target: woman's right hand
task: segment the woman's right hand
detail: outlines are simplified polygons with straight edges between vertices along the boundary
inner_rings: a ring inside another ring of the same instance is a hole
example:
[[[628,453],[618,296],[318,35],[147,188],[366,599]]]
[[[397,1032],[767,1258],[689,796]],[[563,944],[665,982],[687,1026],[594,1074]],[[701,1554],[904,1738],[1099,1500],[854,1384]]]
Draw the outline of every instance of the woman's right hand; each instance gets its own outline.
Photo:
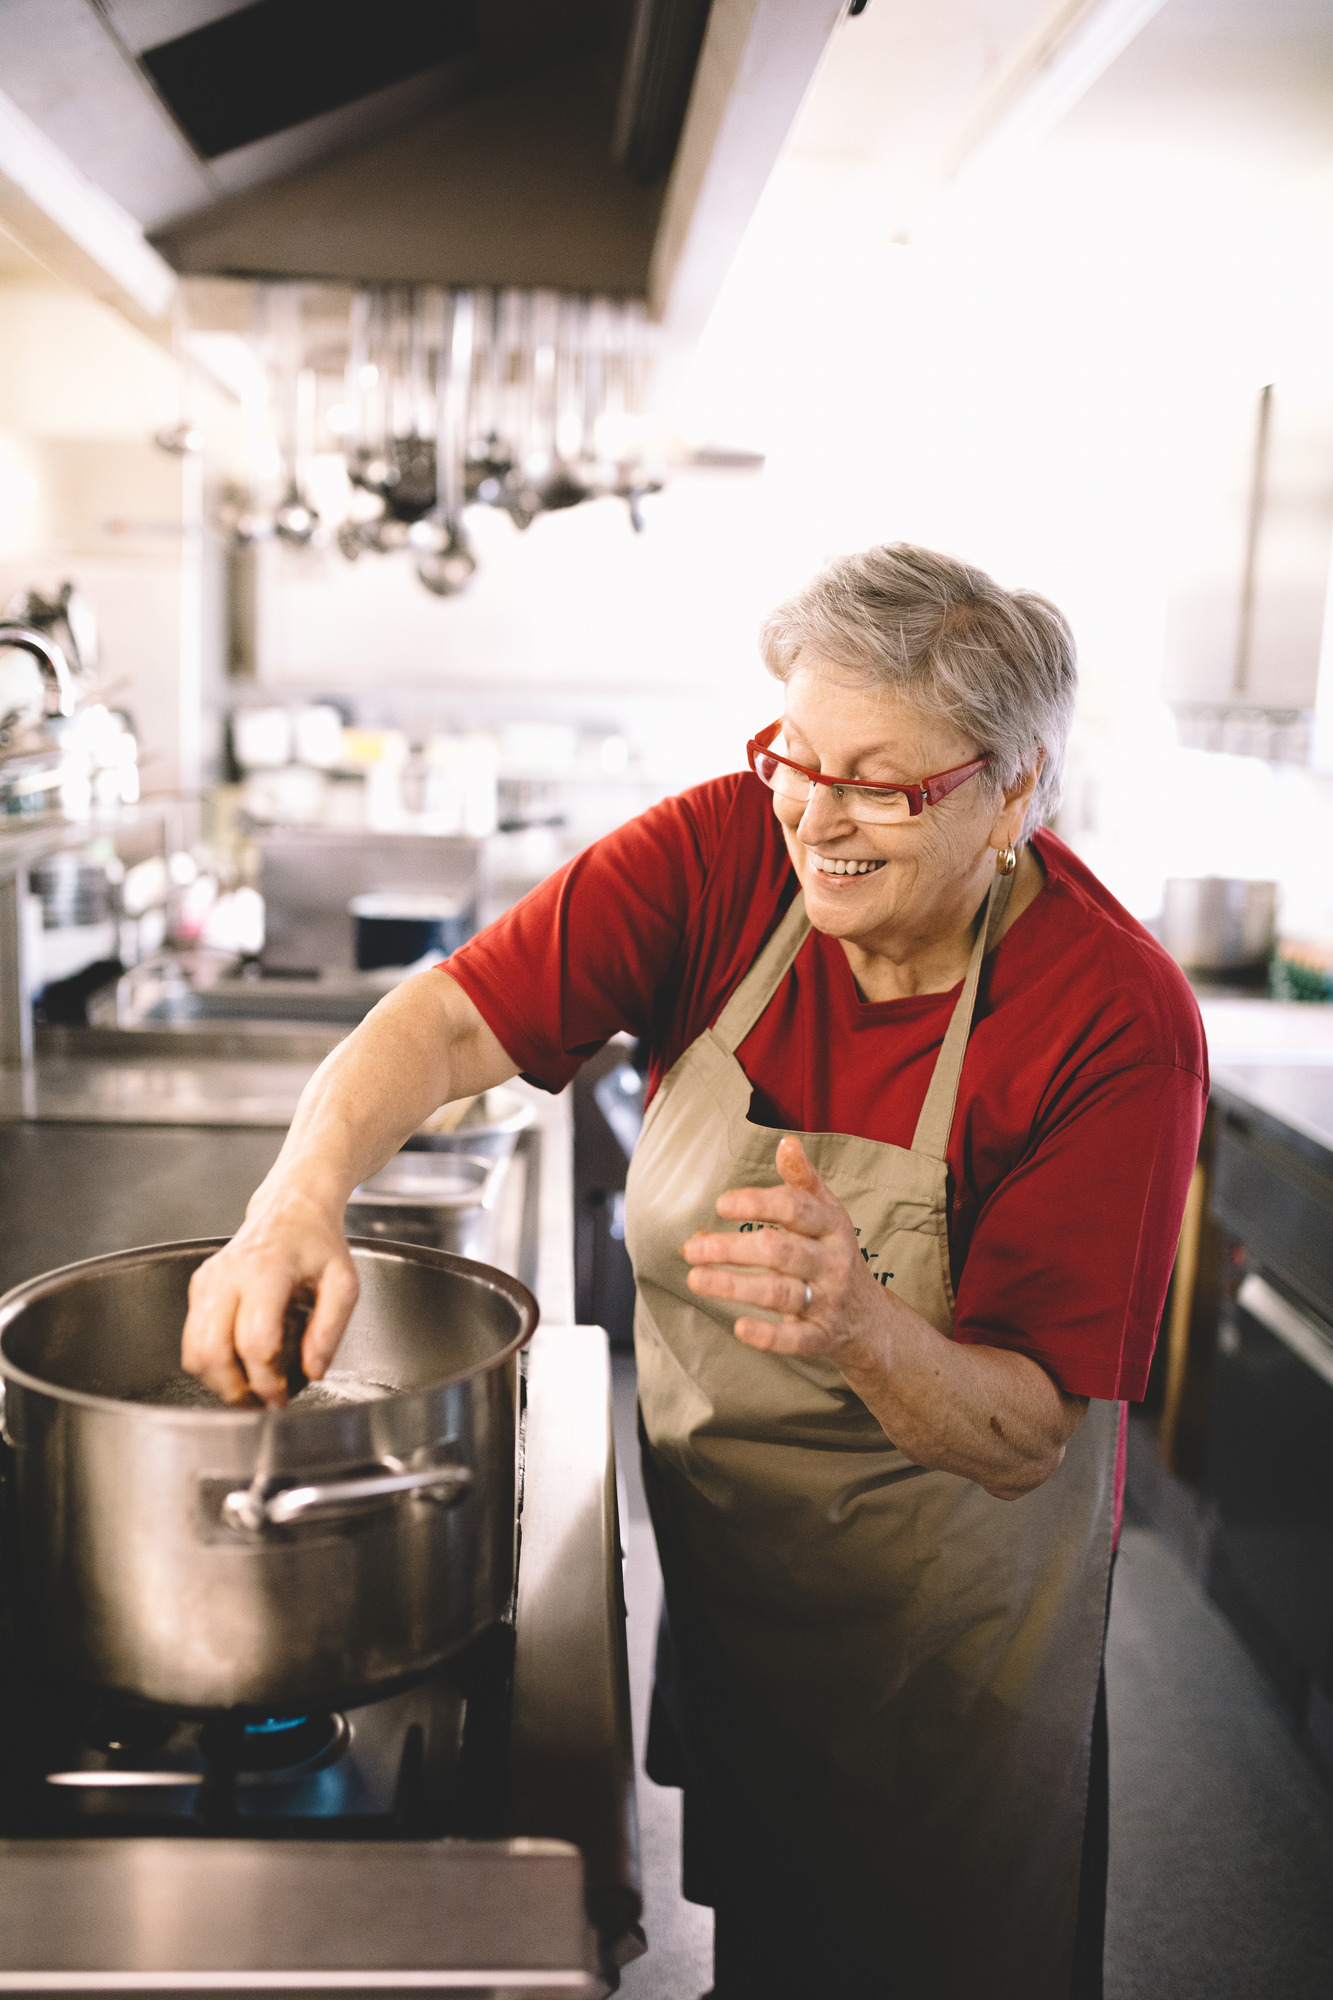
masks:
[[[342,1227],[345,1204],[353,1188],[382,1167],[437,1106],[504,1084],[518,1071],[475,1006],[444,968],[417,973],[387,994],[325,1060],[305,1088],[276,1165],[251,1200],[238,1235],[194,1272],[181,1363],[230,1404],[255,1400],[281,1407],[288,1399],[284,1350],[285,1317],[293,1299],[313,1304],[302,1341],[301,1362],[308,1379],[321,1379],[333,1357],[357,1300],[359,1285]]]
[[[189,1309],[182,1340],[181,1364],[229,1404],[260,1401],[279,1408],[289,1400],[284,1351],[286,1314],[293,1297],[314,1301],[301,1344],[301,1365],[308,1379],[320,1380],[331,1361],[357,1301],[359,1284],[343,1231],[341,1205],[329,1206],[299,1187],[261,1190],[236,1237],[196,1269],[189,1286]]]

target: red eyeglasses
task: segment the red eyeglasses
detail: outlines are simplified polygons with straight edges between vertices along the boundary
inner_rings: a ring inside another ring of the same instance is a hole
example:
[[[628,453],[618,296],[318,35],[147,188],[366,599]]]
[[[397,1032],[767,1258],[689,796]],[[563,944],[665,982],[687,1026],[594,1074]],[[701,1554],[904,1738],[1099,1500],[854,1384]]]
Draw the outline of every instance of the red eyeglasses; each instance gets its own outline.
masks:
[[[850,818],[867,823],[891,823],[920,815],[925,805],[938,803],[992,762],[991,752],[951,770],[924,778],[921,782],[888,787],[858,780],[833,778],[779,755],[768,748],[781,732],[781,720],[764,729],[746,745],[750,768],[777,796],[805,805],[817,784],[830,788]]]

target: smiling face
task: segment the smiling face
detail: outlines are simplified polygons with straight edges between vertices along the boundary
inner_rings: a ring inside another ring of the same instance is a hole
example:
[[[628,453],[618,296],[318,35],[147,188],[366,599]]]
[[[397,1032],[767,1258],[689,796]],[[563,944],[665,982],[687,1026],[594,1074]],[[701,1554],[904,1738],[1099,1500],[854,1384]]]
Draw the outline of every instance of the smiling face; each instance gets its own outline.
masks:
[[[970,924],[995,868],[996,851],[1017,840],[1036,774],[999,798],[984,772],[917,816],[888,826],[854,821],[830,787],[816,785],[807,804],[772,796],[813,927],[844,942],[854,963],[858,952],[899,961],[956,951],[960,934]],[[794,761],[829,775],[879,783],[914,782],[968,763],[986,750],[945,719],[926,715],[894,689],[868,685],[836,668],[816,662],[798,668],[787,680],[782,740],[774,747]]]

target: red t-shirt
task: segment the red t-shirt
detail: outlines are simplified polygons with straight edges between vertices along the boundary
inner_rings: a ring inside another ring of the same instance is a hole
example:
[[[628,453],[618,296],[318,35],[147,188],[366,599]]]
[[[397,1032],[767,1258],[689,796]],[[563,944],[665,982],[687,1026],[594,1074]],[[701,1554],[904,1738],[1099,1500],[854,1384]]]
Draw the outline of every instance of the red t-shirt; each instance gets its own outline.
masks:
[[[1143,1396],[1205,1109],[1208,1075],[1202,1022],[1186,981],[1171,959],[1053,834],[1034,837],[1048,880],[985,963],[948,1151],[950,1245],[956,1296],[955,1339],[1017,1350],[1039,1361],[1067,1393],[1111,1399]],[[531,1081],[555,1091],[617,1030],[648,1038],[653,1089],[684,1049],[715,1020],[798,887],[768,793],[748,772],[715,780],[656,806],[588,848],[450,958],[448,968]],[[960,990],[872,1003],[861,998],[839,942],[814,931],[737,1056],[754,1090],[751,1118],[777,1128],[850,1134],[909,1147],[939,1048]]]

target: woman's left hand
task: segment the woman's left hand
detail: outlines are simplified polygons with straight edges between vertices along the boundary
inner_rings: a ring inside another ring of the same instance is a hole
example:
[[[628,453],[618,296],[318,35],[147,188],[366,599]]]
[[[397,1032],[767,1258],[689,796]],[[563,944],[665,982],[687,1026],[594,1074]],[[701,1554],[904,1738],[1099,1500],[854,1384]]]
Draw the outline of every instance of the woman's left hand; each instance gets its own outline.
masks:
[[[897,1446],[916,1464],[969,1477],[997,1498],[1016,1499],[1054,1473],[1086,1409],[1086,1399],[1064,1393],[1039,1363],[1019,1352],[945,1338],[892,1289],[877,1282],[863,1257],[848,1212],[823,1183],[796,1137],[786,1134],[777,1145],[778,1188],[731,1190],[716,1205],[724,1221],[777,1226],[696,1234],[683,1247],[692,1292],[701,1297],[729,1300],[784,1315],[778,1323],[740,1316],[734,1332],[745,1345],[785,1355],[823,1356],[834,1364]]]
[[[822,1355],[837,1364],[853,1355],[866,1359],[887,1345],[892,1314],[889,1297],[870,1273],[847,1210],[826,1187],[795,1136],[785,1135],[777,1145],[776,1163],[784,1185],[776,1188],[730,1190],[719,1198],[717,1211],[725,1221],[769,1225],[742,1232],[696,1233],[683,1247],[691,1289],[697,1296],[724,1299],[782,1314],[781,1323],[742,1316],[735,1321],[735,1336],[752,1347],[793,1355]]]

